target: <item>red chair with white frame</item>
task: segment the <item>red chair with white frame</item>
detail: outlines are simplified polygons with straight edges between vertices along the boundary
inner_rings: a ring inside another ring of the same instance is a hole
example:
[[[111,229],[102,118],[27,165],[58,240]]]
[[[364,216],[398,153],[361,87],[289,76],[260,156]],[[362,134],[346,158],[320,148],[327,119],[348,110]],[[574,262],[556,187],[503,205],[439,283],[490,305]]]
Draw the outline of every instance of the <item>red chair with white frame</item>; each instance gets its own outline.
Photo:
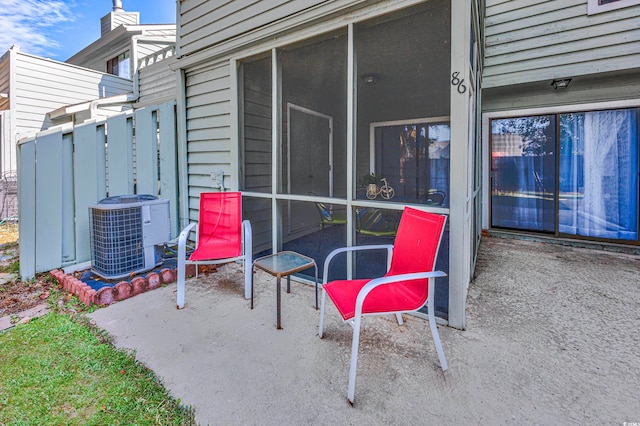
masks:
[[[354,401],[356,372],[361,320],[364,315],[395,314],[399,324],[403,325],[401,313],[414,312],[427,305],[429,324],[440,362],[442,370],[446,371],[448,367],[435,322],[434,307],[435,278],[446,276],[444,272],[434,270],[436,260],[447,217],[406,207],[402,215],[395,240],[394,245],[376,245],[347,247],[334,250],[326,258],[324,266],[319,332],[319,337],[323,338],[323,324],[326,295],[332,300],[345,322],[350,321],[354,327],[348,391],[348,402],[353,405]],[[338,253],[373,249],[388,249],[388,271],[382,278],[370,279],[336,280],[327,283],[329,264]]]
[[[178,245],[177,290],[177,309],[183,309],[185,301],[185,276],[187,264],[196,264],[196,277],[198,264],[220,264],[240,260],[244,262],[244,298],[249,299],[251,295],[252,261],[252,234],[250,222],[246,220],[242,221],[242,196],[240,192],[213,192],[200,194],[200,207],[195,249],[187,260],[186,255],[186,245],[190,232],[197,223],[192,223],[183,229],[179,236]]]

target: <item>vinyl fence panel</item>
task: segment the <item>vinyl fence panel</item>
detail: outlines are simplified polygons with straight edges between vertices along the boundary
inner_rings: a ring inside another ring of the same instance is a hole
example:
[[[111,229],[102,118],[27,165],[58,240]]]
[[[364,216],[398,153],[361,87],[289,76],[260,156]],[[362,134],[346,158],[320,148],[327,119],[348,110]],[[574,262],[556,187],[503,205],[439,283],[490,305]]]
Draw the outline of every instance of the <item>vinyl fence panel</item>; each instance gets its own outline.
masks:
[[[108,196],[134,194],[134,177],[138,179],[137,192],[158,195],[169,200],[172,238],[177,235],[178,210],[175,114],[175,101],[161,105],[151,106],[134,113],[126,113],[100,121],[92,121],[70,128],[57,127],[39,133],[34,137],[22,140],[18,146],[18,165],[21,278],[32,279],[36,273],[86,262],[91,259],[90,242],[89,206]]]

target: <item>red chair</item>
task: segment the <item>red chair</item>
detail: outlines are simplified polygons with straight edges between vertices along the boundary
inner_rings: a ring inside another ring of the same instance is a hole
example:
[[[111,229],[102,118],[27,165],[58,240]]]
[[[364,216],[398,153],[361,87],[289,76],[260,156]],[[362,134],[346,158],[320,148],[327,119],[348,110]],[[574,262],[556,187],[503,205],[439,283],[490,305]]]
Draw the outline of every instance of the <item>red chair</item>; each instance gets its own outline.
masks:
[[[245,287],[244,295],[248,300],[251,296],[252,258],[252,235],[251,226],[248,220],[242,221],[242,197],[240,192],[217,192],[213,193],[201,193],[200,198],[200,206],[198,226],[196,236],[196,247],[188,259],[186,259],[186,245],[188,237],[192,229],[196,224],[192,223],[183,229],[179,236],[178,247],[177,294],[177,309],[183,308],[185,301],[185,270],[187,264],[195,264],[197,277],[197,264],[220,264],[240,260],[244,261]]]
[[[435,321],[433,292],[436,278],[446,276],[445,272],[433,271],[446,221],[446,216],[429,213],[406,207],[401,218],[394,245],[377,245],[340,248],[333,251],[325,258],[319,330],[319,337],[323,338],[323,324],[326,294],[332,300],[345,322],[350,321],[354,328],[348,392],[348,402],[353,405],[354,401],[356,372],[361,320],[364,315],[395,314],[400,325],[402,325],[402,313],[418,311],[427,303],[430,328],[439,358],[442,370],[446,371],[448,367],[439,337]],[[339,253],[368,249],[387,249],[389,254],[388,271],[382,278],[370,279],[338,280],[327,283],[329,263]]]

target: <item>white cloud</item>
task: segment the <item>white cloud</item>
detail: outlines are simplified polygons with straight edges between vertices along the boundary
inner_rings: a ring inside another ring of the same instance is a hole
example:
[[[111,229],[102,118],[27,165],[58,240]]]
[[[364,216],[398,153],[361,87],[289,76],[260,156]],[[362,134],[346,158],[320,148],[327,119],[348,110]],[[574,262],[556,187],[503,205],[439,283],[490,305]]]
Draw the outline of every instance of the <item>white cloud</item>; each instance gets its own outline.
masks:
[[[75,20],[69,7],[64,1],[58,0],[0,0],[0,55],[10,48],[14,44],[20,46],[20,51],[43,56],[59,47],[59,43],[47,36],[52,31],[56,31],[58,25]]]

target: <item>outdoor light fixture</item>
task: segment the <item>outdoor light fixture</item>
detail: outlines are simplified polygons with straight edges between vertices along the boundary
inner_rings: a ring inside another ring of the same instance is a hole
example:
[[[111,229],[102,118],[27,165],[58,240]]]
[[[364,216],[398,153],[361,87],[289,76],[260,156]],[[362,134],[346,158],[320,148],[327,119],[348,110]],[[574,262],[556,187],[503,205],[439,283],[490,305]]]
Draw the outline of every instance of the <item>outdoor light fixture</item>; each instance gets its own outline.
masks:
[[[372,85],[376,84],[378,80],[378,76],[375,74],[367,74],[362,76],[363,82],[367,85]]]
[[[554,79],[551,83],[551,87],[552,85],[555,90],[559,89],[563,89],[567,88],[570,83],[572,79],[570,78],[565,78],[563,79]]]

